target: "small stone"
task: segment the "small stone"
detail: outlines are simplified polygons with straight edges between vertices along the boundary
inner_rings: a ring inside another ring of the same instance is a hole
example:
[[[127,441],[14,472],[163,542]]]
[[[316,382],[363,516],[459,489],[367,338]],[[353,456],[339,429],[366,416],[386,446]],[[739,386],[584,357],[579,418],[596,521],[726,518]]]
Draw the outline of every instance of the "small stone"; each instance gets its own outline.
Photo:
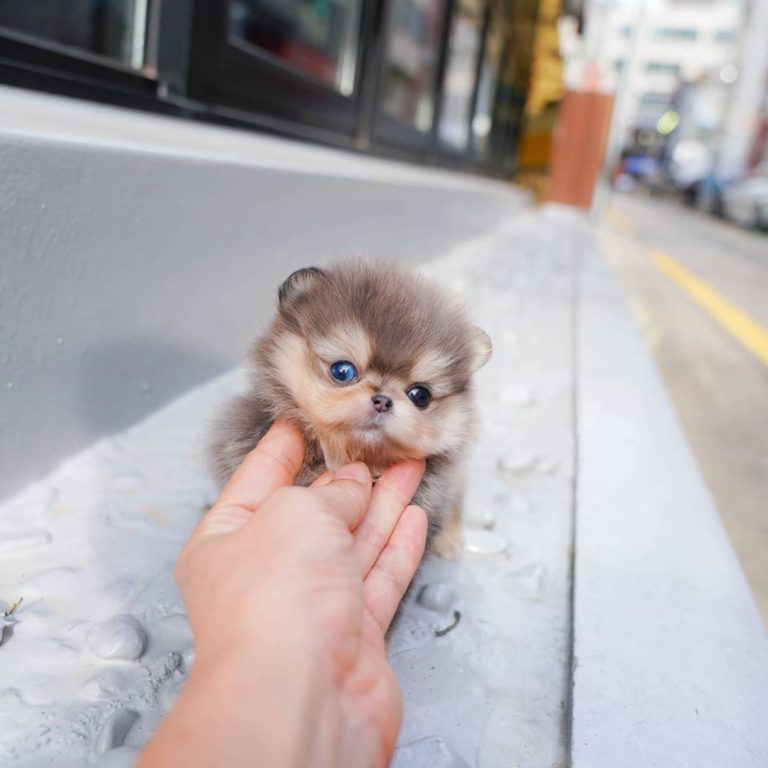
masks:
[[[98,737],[96,742],[95,749],[97,753],[103,754],[122,746],[128,733],[140,716],[133,709],[121,708],[112,713],[106,720]]]
[[[102,699],[110,699],[115,698],[126,685],[126,679],[120,672],[114,669],[109,669],[87,680],[82,689],[83,694],[86,698],[95,700]]]
[[[390,768],[469,768],[469,764],[462,758],[460,754],[442,739],[437,737],[426,737],[397,748]]]
[[[143,626],[135,617],[129,614],[115,616],[96,628],[89,636],[88,644],[92,652],[101,659],[136,660],[143,654],[147,644],[147,636]]]
[[[417,597],[417,602],[421,605],[433,611],[441,613],[447,612],[454,604],[457,597],[455,591],[447,584],[443,582],[435,582],[424,585],[420,590]]]
[[[530,473],[536,465],[537,461],[536,457],[528,454],[511,453],[503,456],[498,459],[497,468],[501,473],[507,476],[517,477],[521,477]]]
[[[134,768],[137,764],[140,757],[141,751],[137,748],[125,746],[121,746],[104,754],[97,764],[97,768]]]
[[[474,554],[488,555],[499,554],[505,551],[508,545],[507,541],[501,536],[491,531],[478,529],[465,529],[465,546],[467,551]]]
[[[493,528],[496,522],[496,519],[492,511],[483,505],[477,504],[472,504],[464,508],[464,520],[467,525],[472,526],[486,528]]]

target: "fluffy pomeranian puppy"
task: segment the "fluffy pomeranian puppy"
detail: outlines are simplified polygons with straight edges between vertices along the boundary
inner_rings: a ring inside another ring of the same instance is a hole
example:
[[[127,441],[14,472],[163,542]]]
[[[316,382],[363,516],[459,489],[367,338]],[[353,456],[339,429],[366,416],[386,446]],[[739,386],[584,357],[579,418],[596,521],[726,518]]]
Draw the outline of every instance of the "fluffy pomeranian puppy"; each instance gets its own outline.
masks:
[[[429,516],[428,550],[444,557],[457,557],[462,550],[461,511],[466,459],[476,420],[473,393],[473,374],[491,358],[491,344],[488,335],[469,321],[465,310],[455,299],[417,273],[386,263],[348,260],[323,269],[311,267],[293,272],[278,290],[278,310],[266,333],[256,341],[249,356],[253,371],[249,390],[225,406],[214,427],[210,452],[214,474],[223,484],[278,417],[295,423],[303,430],[308,448],[298,483],[306,485],[323,472],[357,460],[366,463],[375,479],[391,464],[410,457],[426,459],[426,472],[414,500]]]

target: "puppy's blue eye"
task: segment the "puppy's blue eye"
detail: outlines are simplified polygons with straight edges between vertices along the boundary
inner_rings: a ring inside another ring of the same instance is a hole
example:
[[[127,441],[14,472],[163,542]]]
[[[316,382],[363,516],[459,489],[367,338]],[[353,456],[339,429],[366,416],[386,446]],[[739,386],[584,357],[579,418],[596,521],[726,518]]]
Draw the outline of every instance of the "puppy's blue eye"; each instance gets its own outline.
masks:
[[[427,407],[431,400],[431,394],[427,388],[422,386],[416,385],[407,391],[407,395],[417,408],[423,409]]]
[[[342,383],[349,383],[355,380],[358,375],[357,370],[353,364],[348,361],[337,361],[331,365],[330,372],[333,379]]]

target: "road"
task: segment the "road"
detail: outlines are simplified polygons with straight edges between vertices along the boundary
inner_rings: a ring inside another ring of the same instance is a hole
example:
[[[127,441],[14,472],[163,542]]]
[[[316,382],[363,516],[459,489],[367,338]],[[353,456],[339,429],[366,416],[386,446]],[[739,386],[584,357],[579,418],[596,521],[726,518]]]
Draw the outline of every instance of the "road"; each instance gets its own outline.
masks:
[[[605,256],[617,273],[633,313],[663,377],[691,447],[716,504],[765,621],[768,626],[768,235],[748,232],[673,203],[635,195],[616,195],[598,229]]]

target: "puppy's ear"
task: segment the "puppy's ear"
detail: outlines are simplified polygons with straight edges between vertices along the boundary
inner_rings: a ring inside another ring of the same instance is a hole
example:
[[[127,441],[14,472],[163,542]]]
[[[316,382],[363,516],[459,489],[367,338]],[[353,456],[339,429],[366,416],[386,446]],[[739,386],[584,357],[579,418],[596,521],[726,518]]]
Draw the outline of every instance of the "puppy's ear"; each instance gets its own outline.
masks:
[[[488,334],[476,325],[472,330],[472,347],[473,351],[472,372],[476,372],[486,364],[492,355],[492,343]]]
[[[283,283],[280,287],[278,293],[279,305],[280,309],[285,309],[292,305],[306,293],[314,282],[325,277],[325,272],[319,268],[313,267],[308,267],[293,272]]]

